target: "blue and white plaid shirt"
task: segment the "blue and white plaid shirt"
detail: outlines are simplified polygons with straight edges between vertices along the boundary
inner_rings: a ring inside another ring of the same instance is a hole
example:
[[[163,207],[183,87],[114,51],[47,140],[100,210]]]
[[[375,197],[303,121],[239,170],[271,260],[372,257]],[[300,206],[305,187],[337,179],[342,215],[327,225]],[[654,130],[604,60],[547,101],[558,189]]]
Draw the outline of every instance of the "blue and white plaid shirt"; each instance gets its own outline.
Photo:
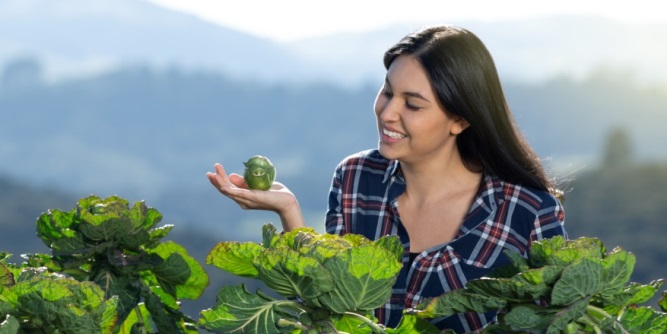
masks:
[[[468,281],[489,275],[496,267],[510,263],[503,251],[509,249],[527,256],[528,249],[534,241],[559,235],[566,235],[563,227],[564,213],[560,202],[548,192],[523,187],[505,182],[491,175],[485,175],[475,200],[456,237],[451,241],[424,251],[411,261],[408,234],[400,221],[396,198],[405,191],[405,182],[398,162],[385,159],[377,150],[368,150],[349,156],[340,163],[335,172],[330,192],[326,222],[326,232],[336,234],[354,233],[375,240],[384,235],[398,235],[404,246],[403,267],[394,286],[391,299],[374,313],[380,322],[394,328],[400,320],[404,309],[415,307],[425,298],[438,296],[448,291],[464,287]],[[471,333],[479,330],[494,319],[495,312],[484,314],[472,312],[431,320],[440,329],[452,329],[459,333]]]

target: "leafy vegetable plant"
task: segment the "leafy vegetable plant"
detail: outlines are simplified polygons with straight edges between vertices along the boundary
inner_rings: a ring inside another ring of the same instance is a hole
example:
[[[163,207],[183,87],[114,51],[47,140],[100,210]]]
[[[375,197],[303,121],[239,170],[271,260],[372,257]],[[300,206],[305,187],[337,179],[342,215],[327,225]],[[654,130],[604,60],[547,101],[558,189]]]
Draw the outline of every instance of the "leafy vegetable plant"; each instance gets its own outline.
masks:
[[[268,158],[260,155],[254,156],[244,163],[245,168],[244,171],[244,180],[250,189],[263,190],[268,190],[272,185],[276,176],[276,169]]]
[[[515,253],[508,253],[513,263],[509,268],[505,268],[493,276],[470,281],[464,289],[456,290],[425,301],[415,310],[408,312],[422,318],[443,317],[466,311],[482,312],[500,310],[497,324],[485,328],[485,333],[606,333],[659,334],[667,333],[667,315],[664,311],[667,304],[665,292],[660,302],[663,312],[639,305],[649,301],[663,284],[663,280],[657,280],[645,285],[629,282],[635,263],[634,255],[618,247],[607,253],[600,239],[585,237],[569,240],[558,236],[535,243],[530,249],[529,260]]]
[[[317,233],[311,228],[301,228],[279,235],[272,223],[263,226],[263,243],[220,242],[208,255],[207,262],[235,275],[259,279],[286,300],[276,300],[260,290],[254,294],[247,291],[244,285],[225,287],[219,292],[216,305],[201,312],[199,323],[205,329],[227,333],[400,333],[408,333],[417,328],[423,333],[438,332],[427,323],[409,315],[397,329],[387,329],[375,322],[371,314],[374,309],[384,304],[390,297],[392,287],[400,270],[403,247],[396,236],[387,236],[373,242],[359,235],[348,234],[344,236]]]
[[[104,298],[104,291],[98,286],[91,282],[80,282],[57,273],[50,273],[44,268],[20,268],[5,262],[9,254],[3,253],[0,258],[0,333],[5,334],[32,333],[45,333],[82,334],[94,333],[111,334],[117,319],[116,307],[119,299],[115,296],[108,299]]]
[[[179,299],[197,299],[208,285],[208,276],[201,265],[181,246],[173,242],[160,242],[174,226],[170,225],[156,227],[162,216],[157,210],[147,207],[143,201],[137,202],[130,208],[128,200],[115,196],[102,199],[96,196],[90,196],[80,200],[75,208],[68,212],[51,210],[41,215],[37,221],[37,234],[52,251],[52,255],[42,254],[29,254],[27,265],[35,267],[46,266],[51,272],[59,272],[82,282],[90,281],[100,286],[106,299],[117,298],[117,324],[115,331],[137,333],[197,333],[196,321],[184,315],[180,310]]]

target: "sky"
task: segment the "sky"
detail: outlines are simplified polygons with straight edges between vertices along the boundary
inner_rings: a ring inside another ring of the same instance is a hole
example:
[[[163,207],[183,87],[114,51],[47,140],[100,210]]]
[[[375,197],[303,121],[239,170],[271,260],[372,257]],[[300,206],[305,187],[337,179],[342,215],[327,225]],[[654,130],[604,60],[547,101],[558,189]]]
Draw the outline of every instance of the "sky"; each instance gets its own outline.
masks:
[[[553,15],[595,15],[628,22],[667,23],[667,11],[663,10],[659,0],[569,0],[547,1],[523,0],[466,0],[462,1],[440,0],[347,0],[325,1],[301,0],[250,0],[236,1],[214,0],[148,0],[152,2],[173,9],[193,14],[203,19],[258,36],[282,42],[342,32],[353,32],[370,30],[398,23],[450,23],[457,24],[456,20],[478,20],[487,21],[523,18],[536,18]]]

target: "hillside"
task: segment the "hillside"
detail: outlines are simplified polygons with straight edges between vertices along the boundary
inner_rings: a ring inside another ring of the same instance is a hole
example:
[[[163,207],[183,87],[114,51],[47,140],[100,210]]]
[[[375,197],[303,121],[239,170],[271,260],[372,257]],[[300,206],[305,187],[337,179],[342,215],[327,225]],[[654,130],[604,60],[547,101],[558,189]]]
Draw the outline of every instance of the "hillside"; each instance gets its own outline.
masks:
[[[0,172],[37,184],[52,184],[77,195],[118,193],[134,199],[183,198],[184,202],[197,197],[197,191],[209,191],[204,174],[216,162],[222,162],[232,171],[239,171],[247,157],[257,154],[269,155],[279,168],[278,177],[304,198],[305,206],[321,206],[325,202],[319,198],[326,192],[334,166],[345,156],[359,150],[376,146],[377,139],[372,108],[378,85],[354,89],[344,89],[331,84],[309,85],[270,85],[241,81],[214,74],[190,74],[176,70],[158,71],[140,67],[129,67],[100,76],[52,84],[39,83],[0,91],[0,160],[10,162],[0,166]],[[663,144],[667,137],[661,126],[667,122],[667,91],[631,85],[613,73],[603,73],[583,81],[556,79],[537,85],[508,82],[504,87],[519,125],[539,155],[556,165],[578,164],[587,169],[601,149],[604,138],[611,129],[622,127],[631,132],[639,159],[665,159]]]
[[[667,278],[667,248],[664,241],[665,221],[667,214],[667,163],[648,163],[620,168],[601,168],[578,175],[575,181],[571,183],[571,190],[566,196],[565,205],[567,230],[571,237],[588,236],[598,236],[609,249],[619,246],[633,253],[638,257],[633,277],[636,281],[645,282],[660,278]]]

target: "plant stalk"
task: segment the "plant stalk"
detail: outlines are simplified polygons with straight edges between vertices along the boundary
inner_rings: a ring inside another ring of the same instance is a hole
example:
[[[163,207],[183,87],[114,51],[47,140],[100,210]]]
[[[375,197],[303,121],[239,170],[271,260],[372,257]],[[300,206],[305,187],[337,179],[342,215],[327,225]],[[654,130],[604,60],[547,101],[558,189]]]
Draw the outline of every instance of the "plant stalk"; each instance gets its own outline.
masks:
[[[373,322],[369,319],[364,316],[361,315],[354,312],[345,312],[344,315],[347,315],[358,319],[362,321],[366,325],[370,327],[373,333],[375,333],[386,334],[386,330],[381,326]]]

